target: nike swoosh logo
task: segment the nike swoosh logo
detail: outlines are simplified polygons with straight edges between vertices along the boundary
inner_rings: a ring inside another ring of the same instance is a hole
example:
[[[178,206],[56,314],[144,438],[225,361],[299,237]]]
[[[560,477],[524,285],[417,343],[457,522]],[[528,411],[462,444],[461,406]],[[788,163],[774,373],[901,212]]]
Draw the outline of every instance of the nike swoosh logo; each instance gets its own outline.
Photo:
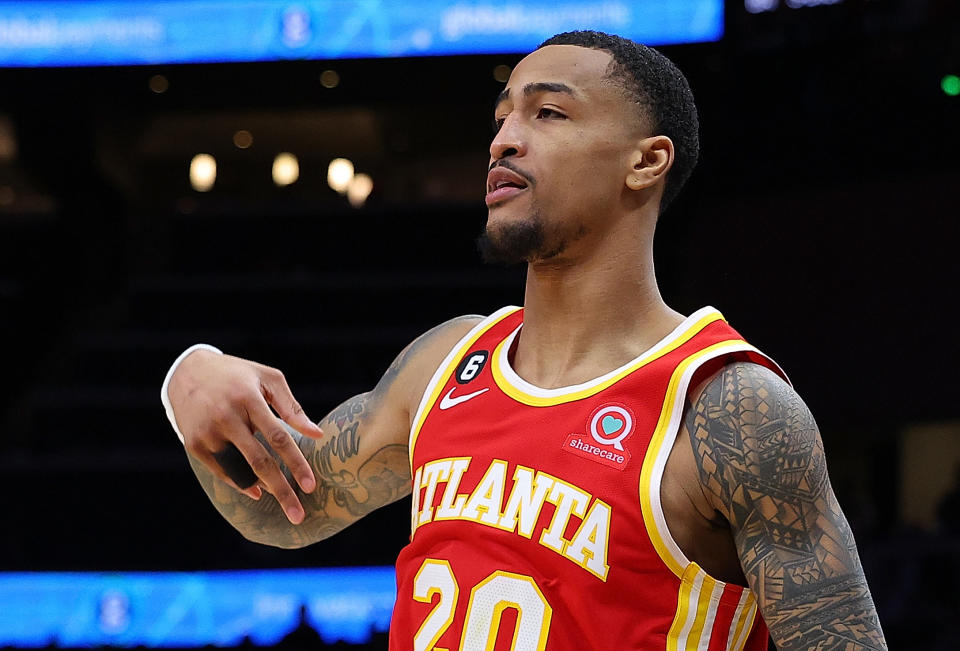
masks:
[[[488,391],[490,387],[479,390],[475,392],[455,397],[451,396],[456,389],[454,386],[447,394],[442,397],[439,407],[441,410],[445,410],[472,399]]]

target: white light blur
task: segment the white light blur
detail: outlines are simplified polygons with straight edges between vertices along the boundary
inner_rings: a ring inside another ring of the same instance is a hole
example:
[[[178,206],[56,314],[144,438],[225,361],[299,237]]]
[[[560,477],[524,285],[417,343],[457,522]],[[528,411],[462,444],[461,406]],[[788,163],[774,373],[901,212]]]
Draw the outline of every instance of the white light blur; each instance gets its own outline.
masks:
[[[354,165],[350,160],[343,158],[337,158],[330,162],[327,177],[328,183],[331,188],[341,194],[345,194],[351,181],[354,177]]]
[[[747,12],[755,14],[758,13],[775,11],[779,5],[779,0],[744,0],[744,6]]]
[[[789,8],[794,9],[824,5],[832,5],[841,3],[844,0],[786,0],[786,4]]]
[[[292,184],[298,180],[299,176],[299,164],[296,156],[288,152],[284,152],[277,155],[274,160],[272,168],[272,175],[274,183],[279,186],[287,186]]]
[[[362,173],[354,176],[348,186],[346,191],[348,200],[351,205],[356,208],[363,206],[366,200],[372,192],[373,186],[372,178],[366,174]]]
[[[190,165],[190,181],[193,189],[199,192],[206,192],[212,189],[216,179],[217,169],[216,159],[211,155],[202,153],[194,156]]]

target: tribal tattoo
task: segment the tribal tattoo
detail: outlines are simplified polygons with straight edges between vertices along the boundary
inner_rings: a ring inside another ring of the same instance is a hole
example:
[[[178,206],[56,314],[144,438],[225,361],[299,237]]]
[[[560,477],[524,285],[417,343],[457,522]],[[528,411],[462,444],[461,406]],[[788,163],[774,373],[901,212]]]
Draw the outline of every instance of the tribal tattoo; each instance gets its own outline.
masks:
[[[887,649],[886,644],[860,562],[852,533],[832,490],[827,472],[821,437],[811,413],[793,389],[772,371],[753,363],[731,363],[709,382],[686,416],[686,428],[691,440],[701,482],[707,496],[730,523],[743,569],[779,651],[790,649]]]

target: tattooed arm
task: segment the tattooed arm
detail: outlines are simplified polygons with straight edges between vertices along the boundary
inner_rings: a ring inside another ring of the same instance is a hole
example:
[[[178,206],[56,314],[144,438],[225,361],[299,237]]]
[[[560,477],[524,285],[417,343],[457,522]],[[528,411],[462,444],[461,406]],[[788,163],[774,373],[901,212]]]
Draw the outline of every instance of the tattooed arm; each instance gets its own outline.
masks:
[[[389,424],[377,422],[377,411],[384,410],[375,390],[349,399],[321,421],[325,434],[320,440],[303,436],[289,427],[288,432],[314,471],[317,481],[316,489],[308,494],[295,484],[290,471],[262,434],[255,434],[265,451],[270,452],[295,492],[304,512],[304,519],[295,525],[285,516],[279,503],[269,492],[256,500],[236,490],[217,478],[209,468],[195,456],[188,455],[190,465],[211,501],[223,517],[250,541],[285,548],[298,548],[329,537],[376,508],[392,502],[408,494],[410,478],[405,444],[399,435],[402,427],[389,428]]]
[[[332,535],[368,513],[410,493],[410,480],[407,439],[412,417],[431,375],[455,343],[477,322],[478,317],[461,317],[436,327],[410,344],[394,361],[373,390],[345,401],[320,422],[323,432],[319,439],[304,436],[271,415],[278,425],[265,437],[249,415],[257,401],[277,402],[261,381],[257,391],[235,391],[236,379],[266,367],[227,356],[213,356],[195,361],[180,380],[185,386],[173,389],[179,367],[171,381],[171,402],[184,435],[189,461],[205,492],[222,516],[247,538],[256,542],[286,548],[302,547]],[[230,442],[238,446],[260,480],[258,486],[241,491],[219,462]],[[181,411],[201,415],[183,419],[190,425],[181,422]],[[306,471],[316,478],[315,489],[304,475]],[[205,413],[202,405],[218,405],[211,413]],[[230,435],[214,435],[227,429],[225,424],[232,424]],[[299,459],[307,467],[293,469]],[[295,456],[284,445],[295,446]],[[211,367],[202,373],[199,364]]]
[[[812,415],[794,390],[771,370],[752,363],[732,363],[707,382],[686,414],[686,424],[705,497],[731,527],[741,565],[778,649],[887,649],[884,637],[857,552],[853,534],[836,499],[828,477],[821,437]]]

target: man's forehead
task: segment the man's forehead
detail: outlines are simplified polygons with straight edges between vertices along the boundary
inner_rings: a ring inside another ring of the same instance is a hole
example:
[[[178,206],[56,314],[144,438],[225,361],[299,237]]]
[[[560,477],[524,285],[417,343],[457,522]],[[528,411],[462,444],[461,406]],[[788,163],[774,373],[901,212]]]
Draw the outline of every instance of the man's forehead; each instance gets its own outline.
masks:
[[[576,89],[588,90],[601,84],[605,76],[612,57],[608,52],[602,50],[571,45],[551,45],[534,51],[519,62],[511,74],[507,87],[520,87],[531,82],[555,82],[564,83]]]

